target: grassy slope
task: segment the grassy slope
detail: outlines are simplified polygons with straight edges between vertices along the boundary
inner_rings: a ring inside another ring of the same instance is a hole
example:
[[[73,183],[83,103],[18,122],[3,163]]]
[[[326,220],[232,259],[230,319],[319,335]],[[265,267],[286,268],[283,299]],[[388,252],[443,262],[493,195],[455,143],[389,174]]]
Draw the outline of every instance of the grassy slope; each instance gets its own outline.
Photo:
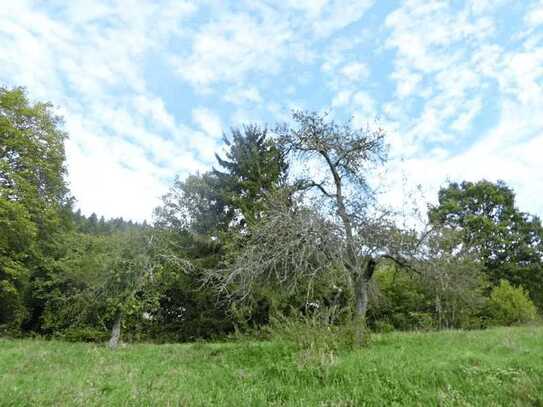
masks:
[[[235,406],[252,405],[344,405],[543,405],[543,327],[525,327],[466,332],[457,331],[433,333],[397,333],[375,336],[368,348],[336,354],[300,351],[279,342],[246,342],[219,344],[181,344],[167,345],[133,344],[113,352],[101,346],[30,340],[0,340],[0,405],[231,405]]]

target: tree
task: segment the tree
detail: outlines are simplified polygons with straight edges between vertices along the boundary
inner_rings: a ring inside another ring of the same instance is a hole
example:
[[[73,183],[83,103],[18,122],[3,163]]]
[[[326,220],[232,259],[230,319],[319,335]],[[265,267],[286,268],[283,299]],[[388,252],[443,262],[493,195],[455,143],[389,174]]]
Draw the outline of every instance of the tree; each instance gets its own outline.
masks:
[[[56,261],[47,275],[35,281],[33,288],[33,297],[44,304],[44,310],[40,318],[40,334],[68,337],[79,340],[102,340],[105,336],[103,332],[107,318],[106,302],[96,296],[95,288],[100,286],[110,273],[113,260],[117,255],[117,248],[120,242],[119,236],[102,236],[75,231],[62,235],[64,252]]]
[[[110,325],[111,333],[109,344],[111,348],[116,348],[120,342],[123,321],[128,318],[138,319],[144,313],[151,315],[158,306],[161,297],[160,286],[160,277],[164,266],[175,263],[176,268],[185,271],[184,267],[190,264],[163,251],[161,245],[156,243],[155,234],[152,230],[135,230],[103,236],[88,234],[74,234],[64,257],[58,261],[56,269],[42,285],[41,293],[46,303],[44,318],[45,327],[58,333],[76,328],[92,330]]]
[[[390,259],[402,264],[401,253],[413,241],[413,237],[398,230],[392,221],[385,216],[377,216],[374,193],[368,181],[371,166],[383,163],[387,157],[382,129],[353,129],[350,123],[338,124],[317,113],[295,112],[293,118],[298,127],[292,128],[283,125],[277,129],[278,142],[283,152],[293,159],[301,159],[306,167],[314,159],[325,169],[322,178],[305,176],[297,178],[293,184],[294,190],[315,191],[325,200],[311,209],[303,208],[303,199],[298,200],[300,207],[292,206],[287,199],[266,214],[261,223],[251,230],[249,239],[239,258],[229,265],[223,273],[222,288],[232,286],[236,289],[250,287],[264,276],[290,286],[300,281],[300,276],[316,277],[321,272],[337,271],[351,285],[354,295],[353,313],[358,332],[358,337],[361,342],[368,301],[368,286],[376,267],[381,260]]]
[[[169,192],[162,199],[163,205],[155,209],[155,223],[157,227],[176,231],[180,233],[188,231],[192,233],[217,237],[219,233],[227,230],[230,223],[234,216],[233,210],[228,205],[222,193],[222,187],[214,174],[210,172],[200,174],[190,175],[183,181],[177,178]]]
[[[481,262],[470,252],[469,248],[458,245],[458,232],[443,228],[435,228],[428,234],[425,249],[425,256],[424,261],[417,263],[418,277],[429,297],[429,301],[433,306],[433,313],[436,319],[436,324],[439,329],[446,328],[480,328],[483,324],[481,318],[486,300],[484,294],[488,284],[482,269]]]
[[[53,114],[51,105],[47,103],[31,103],[22,88],[8,89],[0,87],[0,223],[2,227],[0,231],[0,305],[3,310],[0,314],[0,325],[8,324],[17,330],[23,320],[29,317],[29,310],[25,309],[24,296],[36,273],[44,273],[48,258],[54,258],[57,254],[56,236],[69,226],[68,214],[70,210],[71,201],[65,181],[65,156],[63,143],[66,136],[61,129],[62,120]]]
[[[157,339],[164,340],[187,340],[206,339],[231,332],[233,328],[233,322],[226,302],[218,300],[215,292],[202,286],[203,270],[216,268],[223,255],[222,245],[218,242],[187,231],[182,232],[165,229],[154,229],[155,241],[154,246],[159,248],[154,250],[160,253],[160,266],[156,271],[151,288],[146,288],[156,291],[156,306],[146,310],[150,315],[147,325],[147,332]]]
[[[155,210],[155,217],[158,226],[180,231],[189,230],[194,233],[218,238],[221,233],[232,231],[233,227],[243,228],[247,222],[254,222],[259,218],[266,195],[278,188],[284,180],[287,168],[286,164],[280,151],[271,140],[267,130],[254,125],[249,125],[239,129],[232,129],[231,138],[224,137],[227,150],[224,157],[216,156],[219,168],[202,174],[191,174],[184,180],[177,179],[167,195],[163,196],[163,205]]]
[[[239,221],[241,226],[258,221],[264,208],[264,201],[267,195],[281,186],[285,180],[288,167],[280,150],[270,138],[267,129],[254,125],[243,126],[242,130],[234,128],[231,132],[231,139],[224,137],[225,143],[228,148],[224,158],[216,155],[218,163],[223,170],[214,169],[213,173],[218,179],[222,196],[228,204],[240,212],[241,217]]]
[[[205,173],[189,175],[185,180],[176,180],[169,193],[163,197],[163,205],[155,210],[155,226],[169,233],[171,253],[187,258],[201,269],[214,269],[227,257],[235,257],[247,236],[249,226],[259,222],[269,196],[282,187],[286,176],[287,168],[283,155],[271,138],[270,134],[267,130],[256,125],[250,125],[232,129],[230,137],[225,137],[226,150],[223,156],[217,155],[217,168]],[[183,293],[194,298],[199,297],[198,301],[193,301],[196,309],[208,303],[207,294],[214,294],[207,288],[198,293]],[[199,271],[182,279],[189,280],[191,287],[201,283],[194,280],[200,274]],[[222,309],[222,305],[215,308]]]
[[[93,287],[93,295],[99,301],[105,302],[108,306],[108,311],[113,318],[113,323],[109,345],[113,350],[117,347],[121,337],[121,327],[123,319],[128,314],[136,312],[141,313],[145,310],[146,302],[157,302],[157,297],[150,298],[154,293],[147,289],[156,278],[157,270],[160,266],[160,254],[154,252],[153,239],[155,235],[144,232],[137,233],[131,232],[119,234],[118,246],[110,248],[112,255],[108,265],[108,272],[98,286]]]
[[[501,279],[505,279],[528,290],[533,300],[539,305],[543,305],[543,230],[539,218],[520,211],[515,206],[515,193],[503,181],[495,183],[483,180],[478,182],[451,183],[439,191],[439,204],[430,209],[429,216],[432,223],[459,232],[460,242],[470,249],[484,264],[484,270],[492,284],[498,284]]]
[[[18,330],[22,322],[27,316],[23,295],[31,273],[29,261],[36,240],[36,226],[32,221],[26,208],[21,204],[0,199],[0,319],[0,328],[4,325],[7,330],[14,331]]]

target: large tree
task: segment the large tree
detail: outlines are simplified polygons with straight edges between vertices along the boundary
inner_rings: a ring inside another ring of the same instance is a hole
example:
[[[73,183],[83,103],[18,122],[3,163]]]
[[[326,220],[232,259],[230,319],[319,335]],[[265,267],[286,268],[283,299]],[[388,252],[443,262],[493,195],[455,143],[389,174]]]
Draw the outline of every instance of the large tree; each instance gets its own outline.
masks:
[[[495,183],[483,180],[478,182],[451,183],[440,190],[438,204],[430,209],[429,214],[432,224],[456,230],[461,237],[460,241],[484,262],[484,270],[492,283],[497,284],[501,279],[505,279],[517,285],[521,285],[529,291],[531,296],[539,305],[543,305],[543,230],[539,218],[520,211],[515,205],[515,193],[502,180]]]
[[[287,166],[282,152],[270,137],[268,130],[255,125],[248,125],[241,128],[232,129],[230,138],[224,137],[227,150],[224,157],[216,155],[220,169],[214,169],[213,174],[218,178],[222,195],[228,204],[239,212],[240,217],[239,222],[241,226],[258,221],[264,209],[264,202],[267,196],[281,186],[285,180],[287,172]]]
[[[268,198],[281,188],[286,176],[287,166],[281,152],[266,129],[255,125],[249,125],[239,128],[233,128],[229,137],[225,136],[225,151],[217,157],[216,168],[208,172],[190,175],[183,180],[177,179],[167,195],[163,196],[163,204],[155,210],[155,226],[161,230],[161,236],[168,241],[167,246],[170,254],[190,260],[195,267],[189,275],[171,273],[173,280],[184,281],[188,287],[169,287],[185,299],[186,314],[183,321],[170,319],[165,311],[159,318],[165,318],[170,325],[201,327],[204,317],[208,319],[215,328],[207,328],[209,332],[229,330],[229,320],[224,315],[227,302],[217,302],[216,293],[208,288],[199,290],[205,270],[216,270],[226,257],[235,257],[245,242],[250,226],[259,223],[265,209]],[[163,300],[163,304],[173,305],[177,300]],[[223,314],[222,328],[217,329],[222,323],[217,319]],[[202,321],[196,321],[197,312],[201,317]]]
[[[51,105],[47,103],[31,103],[22,88],[10,89],[0,88],[0,310],[0,326],[7,323],[16,328],[27,315],[23,302],[24,294],[35,274],[42,272],[48,263],[47,258],[55,257],[57,249],[56,236],[67,223],[67,216],[71,202],[65,180],[65,156],[63,143],[66,136],[61,127],[61,119],[53,114]]]
[[[282,154],[270,137],[268,130],[255,125],[247,125],[240,129],[236,128],[232,129],[230,137],[224,136],[226,151],[223,157],[216,155],[217,167],[211,171],[200,174],[191,174],[183,180],[177,179],[167,195],[163,196],[163,205],[156,209],[155,214],[157,225],[161,227],[216,237],[223,232],[243,228],[249,223],[257,221],[261,215],[266,197],[281,186],[286,176],[287,166]]]
[[[175,231],[182,233],[189,232],[200,235],[217,237],[219,233],[227,230],[234,216],[233,208],[229,207],[223,193],[223,188],[216,176],[210,172],[191,174],[183,180],[177,178],[167,194],[162,197],[163,204],[155,209],[155,223],[157,227]]]
[[[414,238],[397,229],[390,218],[379,212],[375,203],[375,195],[369,182],[372,167],[384,162],[386,158],[386,146],[382,129],[354,129],[350,123],[338,124],[319,113],[295,112],[293,116],[295,127],[280,126],[277,130],[278,142],[283,152],[293,160],[300,160],[302,165],[293,164],[293,168],[319,167],[318,173],[298,177],[293,181],[291,190],[306,191],[305,198],[298,199],[298,205],[293,205],[292,194],[275,208],[271,208],[260,224],[253,228],[250,237],[241,254],[223,273],[222,287],[243,290],[266,278],[290,286],[300,281],[300,275],[314,279],[321,273],[339,273],[350,285],[354,294],[353,313],[360,341],[367,308],[369,283],[380,260],[391,259],[403,265],[403,252],[409,243],[414,244]],[[311,208],[304,207],[308,199],[319,202]]]

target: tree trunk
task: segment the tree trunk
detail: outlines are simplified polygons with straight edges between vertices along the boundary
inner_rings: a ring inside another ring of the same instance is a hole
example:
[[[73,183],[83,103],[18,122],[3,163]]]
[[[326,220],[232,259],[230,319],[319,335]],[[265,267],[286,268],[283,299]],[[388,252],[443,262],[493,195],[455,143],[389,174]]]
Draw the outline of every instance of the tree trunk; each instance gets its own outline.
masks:
[[[354,282],[355,310],[354,308],[355,337],[356,343],[361,346],[365,343],[366,316],[368,305],[368,293],[369,283],[371,280],[378,262],[370,256],[367,256],[364,260],[363,267],[355,277]]]
[[[364,275],[360,275],[355,278],[354,283],[355,307],[353,321],[355,325],[355,338],[356,344],[360,346],[364,344],[366,324],[366,317],[368,298],[368,282],[366,280]]]
[[[119,310],[116,314],[113,326],[112,331],[111,337],[109,341],[109,347],[112,349],[116,349],[120,341],[121,331],[121,326],[122,314]]]
[[[442,311],[441,302],[439,294],[436,294],[435,302],[435,306],[436,312],[438,316],[438,329],[441,330],[442,328]]]

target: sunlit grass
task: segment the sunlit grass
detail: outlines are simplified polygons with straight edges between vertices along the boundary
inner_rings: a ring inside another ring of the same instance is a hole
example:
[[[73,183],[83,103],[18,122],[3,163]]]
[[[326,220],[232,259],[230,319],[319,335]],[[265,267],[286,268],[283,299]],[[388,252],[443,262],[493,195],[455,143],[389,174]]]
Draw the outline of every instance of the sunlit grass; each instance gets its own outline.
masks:
[[[358,350],[333,352],[303,349],[280,341],[264,342],[245,341],[219,344],[173,344],[169,345],[129,344],[113,352],[104,346],[36,340],[0,340],[0,406],[51,405],[184,405],[190,406],[227,405],[235,406],[282,405],[310,406],[315,405],[482,405],[543,405],[543,327],[518,327],[466,332],[452,331],[433,333],[395,333],[373,336],[370,346]]]

